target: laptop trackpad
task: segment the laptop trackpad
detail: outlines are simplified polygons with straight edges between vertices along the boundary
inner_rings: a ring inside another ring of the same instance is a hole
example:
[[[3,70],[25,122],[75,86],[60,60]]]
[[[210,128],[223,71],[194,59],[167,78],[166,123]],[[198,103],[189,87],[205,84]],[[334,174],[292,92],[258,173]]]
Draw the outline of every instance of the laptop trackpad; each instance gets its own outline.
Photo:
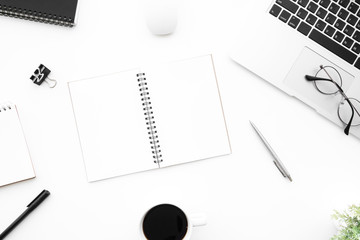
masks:
[[[320,65],[333,67],[337,70],[341,77],[342,81],[342,87],[345,92],[346,93],[354,81],[354,76],[345,71],[306,46],[304,48],[296,60],[293,66],[284,80],[284,84],[294,92],[294,96],[302,100],[310,105],[318,111],[331,113],[335,113],[337,111],[338,105],[341,100],[341,94],[333,94],[327,95],[318,91],[313,82],[305,80],[305,75],[315,76],[320,69]],[[330,68],[325,68],[330,76],[335,79],[338,74]],[[328,78],[326,73],[322,72],[323,73],[322,77]],[[324,81],[320,81],[319,84],[324,84]],[[319,90],[323,90],[322,85]],[[329,93],[332,89],[329,89]]]

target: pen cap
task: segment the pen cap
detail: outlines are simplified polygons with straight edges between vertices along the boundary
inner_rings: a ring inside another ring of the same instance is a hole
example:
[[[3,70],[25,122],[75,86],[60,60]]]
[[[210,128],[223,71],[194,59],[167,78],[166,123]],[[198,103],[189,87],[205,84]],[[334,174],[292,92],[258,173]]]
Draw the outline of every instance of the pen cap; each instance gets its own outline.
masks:
[[[47,190],[43,190],[27,207],[29,208],[32,207],[30,208],[35,208],[45,200],[50,194],[51,193]]]

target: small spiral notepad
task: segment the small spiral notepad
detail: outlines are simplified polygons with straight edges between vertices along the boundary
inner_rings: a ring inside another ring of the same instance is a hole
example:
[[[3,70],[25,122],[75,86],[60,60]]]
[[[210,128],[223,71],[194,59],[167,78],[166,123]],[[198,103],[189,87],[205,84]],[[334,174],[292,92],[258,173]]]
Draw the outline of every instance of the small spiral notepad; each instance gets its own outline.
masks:
[[[231,153],[229,141],[212,59],[211,55],[204,56],[157,66],[132,70],[106,76],[70,82],[69,87],[72,103],[88,180],[93,181],[147,170],[160,168],[223,155]]]
[[[35,175],[27,145],[16,107],[14,104],[9,103],[0,104],[0,186],[2,186],[21,181],[33,178],[35,177]]]
[[[75,26],[75,21],[77,6],[77,0],[0,0],[0,15],[41,22],[70,27]]]

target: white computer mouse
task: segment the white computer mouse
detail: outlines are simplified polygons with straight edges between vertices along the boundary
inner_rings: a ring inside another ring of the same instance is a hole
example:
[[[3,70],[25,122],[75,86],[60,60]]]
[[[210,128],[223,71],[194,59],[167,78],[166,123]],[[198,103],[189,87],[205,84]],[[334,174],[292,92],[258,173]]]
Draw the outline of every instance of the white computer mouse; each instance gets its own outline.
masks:
[[[149,29],[153,34],[158,35],[167,35],[172,33],[175,31],[177,24],[177,3],[176,5],[177,0],[146,0],[145,13],[146,22]]]

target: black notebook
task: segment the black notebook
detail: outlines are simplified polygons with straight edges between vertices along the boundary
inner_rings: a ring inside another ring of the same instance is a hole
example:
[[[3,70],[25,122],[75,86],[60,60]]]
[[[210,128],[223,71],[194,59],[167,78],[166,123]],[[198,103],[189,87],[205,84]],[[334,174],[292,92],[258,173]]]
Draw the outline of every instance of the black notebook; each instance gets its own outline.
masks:
[[[78,0],[0,0],[0,15],[8,16],[13,17],[41,22],[54,24],[58,25],[71,27],[75,25],[75,21],[77,5]]]

